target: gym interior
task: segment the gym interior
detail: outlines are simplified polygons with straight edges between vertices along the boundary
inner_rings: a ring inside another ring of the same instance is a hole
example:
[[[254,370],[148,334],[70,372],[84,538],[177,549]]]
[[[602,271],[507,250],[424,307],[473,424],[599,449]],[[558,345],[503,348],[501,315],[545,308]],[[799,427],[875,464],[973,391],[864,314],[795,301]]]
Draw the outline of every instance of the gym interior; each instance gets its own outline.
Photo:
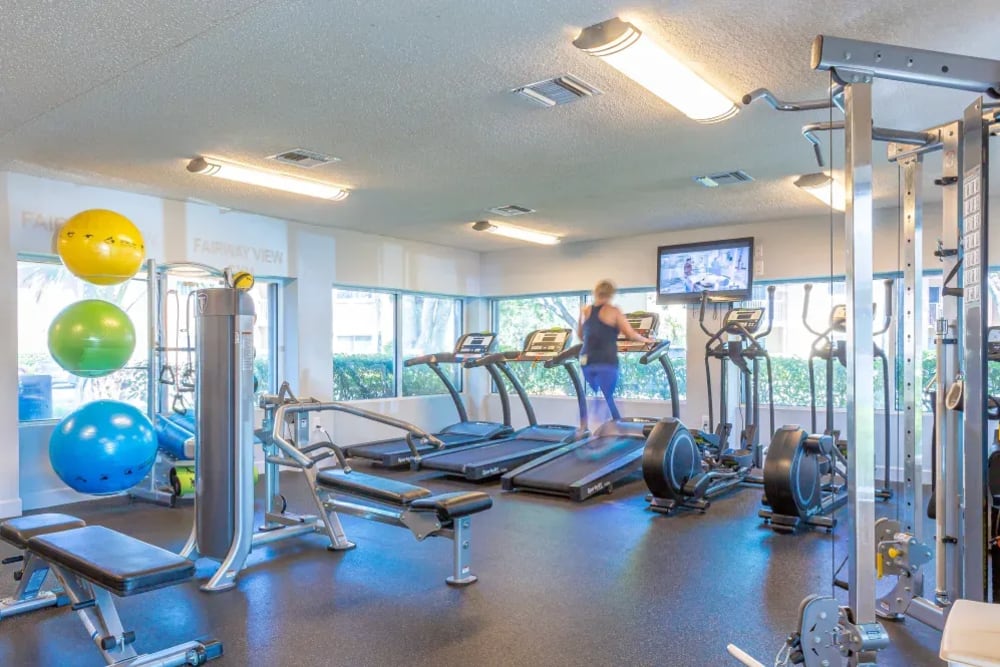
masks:
[[[0,463],[0,665],[714,665],[1000,665],[1000,373],[1000,242],[990,234],[990,150],[1000,129],[1000,52],[990,3],[807,3],[531,1],[344,2],[340,0],[163,2],[8,2],[0,22],[0,352],[0,424],[7,445]]]

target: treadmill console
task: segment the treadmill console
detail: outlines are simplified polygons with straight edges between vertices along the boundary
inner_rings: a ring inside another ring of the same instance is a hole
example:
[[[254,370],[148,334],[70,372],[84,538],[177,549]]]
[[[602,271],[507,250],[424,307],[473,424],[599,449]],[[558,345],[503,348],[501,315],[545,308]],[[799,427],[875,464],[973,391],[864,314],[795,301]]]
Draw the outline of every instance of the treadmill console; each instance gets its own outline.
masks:
[[[469,334],[463,334],[457,341],[454,353],[456,361],[464,361],[472,359],[480,358],[495,351],[498,336],[494,333],[471,333]]]
[[[653,312],[637,311],[638,312],[628,313],[625,316],[628,322],[636,332],[645,337],[654,337],[659,326],[659,315]],[[633,352],[645,352],[651,348],[649,344],[629,340],[620,334],[617,341],[618,351],[622,353]]]
[[[526,338],[524,348],[516,360],[519,361],[544,362],[557,356],[567,348],[572,338],[572,330],[563,328],[537,330],[529,334]]]
[[[1000,361],[1000,327],[989,327],[987,331],[987,361]]]
[[[846,332],[847,316],[846,304],[836,304],[831,311],[829,325],[832,330],[839,332]]]
[[[765,308],[734,308],[726,313],[723,325],[723,329],[732,334],[742,334],[744,328],[750,333],[755,333],[759,330],[764,319]]]

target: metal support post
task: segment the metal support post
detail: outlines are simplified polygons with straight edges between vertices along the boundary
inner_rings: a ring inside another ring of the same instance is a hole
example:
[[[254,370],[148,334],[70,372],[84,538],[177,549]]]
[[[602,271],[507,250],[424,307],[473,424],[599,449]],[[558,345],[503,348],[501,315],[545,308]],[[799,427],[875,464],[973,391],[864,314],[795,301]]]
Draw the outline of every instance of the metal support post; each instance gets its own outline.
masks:
[[[988,140],[987,129],[982,119],[983,103],[981,97],[965,110],[963,127],[962,202],[961,234],[964,325],[964,459],[963,463],[962,556],[964,567],[963,598],[976,601],[986,601],[986,532],[987,524],[986,508],[988,427],[986,416],[986,333],[989,312],[987,203],[984,194],[987,189],[987,165],[984,154]]]
[[[845,218],[847,328],[846,332],[847,386],[847,441],[851,443],[848,453],[848,516],[850,528],[848,561],[849,605],[856,625],[876,624],[875,603],[876,594],[873,561],[875,550],[875,463],[873,363],[873,301],[872,106],[871,80],[858,76],[858,82],[853,82],[845,88],[845,186],[847,191]],[[868,651],[851,655],[850,665],[863,664],[875,658]]]

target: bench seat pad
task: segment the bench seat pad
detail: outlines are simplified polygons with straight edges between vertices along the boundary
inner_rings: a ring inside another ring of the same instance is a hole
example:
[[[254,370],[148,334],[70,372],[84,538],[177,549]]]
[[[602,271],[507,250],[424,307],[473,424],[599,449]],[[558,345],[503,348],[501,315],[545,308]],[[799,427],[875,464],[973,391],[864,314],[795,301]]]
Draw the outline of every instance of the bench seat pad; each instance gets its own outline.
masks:
[[[177,584],[192,578],[195,572],[194,563],[174,553],[102,526],[86,526],[57,533],[35,536],[28,540],[28,548],[43,559],[60,566],[120,596],[127,596]]]
[[[963,600],[958,600],[954,604],[948,616],[943,633],[940,648],[939,657],[950,665],[969,667],[1000,667],[1000,605]]]
[[[492,507],[492,499],[488,494],[481,492],[456,492],[436,495],[416,500],[410,503],[410,509],[417,511],[435,511],[439,519],[445,523],[461,517],[484,511]]]
[[[317,483],[320,487],[370,499],[379,502],[401,506],[405,506],[418,499],[431,496],[431,491],[425,488],[397,480],[353,471],[346,473],[340,468],[328,468],[317,472]]]
[[[58,513],[43,513],[13,518],[0,524],[0,538],[23,550],[27,547],[27,543],[30,538],[39,535],[86,526],[84,521],[74,516]]]

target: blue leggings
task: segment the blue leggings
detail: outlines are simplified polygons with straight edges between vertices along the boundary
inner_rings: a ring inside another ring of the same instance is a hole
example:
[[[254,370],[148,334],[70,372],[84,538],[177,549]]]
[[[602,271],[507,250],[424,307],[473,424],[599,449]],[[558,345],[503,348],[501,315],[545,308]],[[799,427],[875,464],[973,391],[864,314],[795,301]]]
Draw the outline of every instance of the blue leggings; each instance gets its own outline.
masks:
[[[611,417],[617,420],[622,418],[614,400],[614,395],[618,379],[618,364],[589,364],[582,367],[584,379],[592,391],[596,392],[600,391],[606,401]]]

